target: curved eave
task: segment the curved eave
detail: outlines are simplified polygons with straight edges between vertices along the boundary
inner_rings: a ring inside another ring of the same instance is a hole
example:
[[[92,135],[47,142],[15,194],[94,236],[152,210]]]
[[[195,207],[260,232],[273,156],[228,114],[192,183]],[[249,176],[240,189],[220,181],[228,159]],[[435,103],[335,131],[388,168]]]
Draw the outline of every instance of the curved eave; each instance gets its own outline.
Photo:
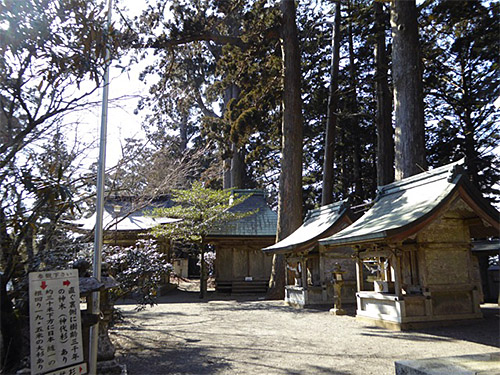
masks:
[[[476,188],[462,175],[456,182],[456,184],[445,197],[429,211],[413,221],[403,226],[387,230],[371,233],[366,235],[354,236],[330,240],[326,239],[320,241],[320,245],[328,247],[350,246],[382,242],[395,243],[400,242],[416,234],[440,216],[457,198],[463,199],[474,212],[474,213],[487,222],[499,233],[500,229],[500,225],[498,219],[498,213],[486,200]]]
[[[161,225],[172,224],[180,221],[183,219],[164,218],[160,218],[158,221],[145,223],[146,222],[141,222],[137,224],[133,225],[128,224],[123,226],[124,219],[126,221],[131,221],[132,219],[127,218],[123,218],[118,224],[113,221],[105,223],[103,230],[105,234],[114,233],[145,233],[151,231],[155,227]],[[95,224],[91,226],[84,222],[72,221],[74,222],[65,222],[73,231],[84,234],[93,232],[95,229]],[[93,217],[86,220],[93,219],[90,221],[94,221]],[[143,227],[138,226],[142,225]]]
[[[327,229],[321,233],[316,236],[305,241],[281,247],[275,247],[271,246],[267,248],[262,249],[263,252],[267,254],[285,254],[295,252],[301,252],[308,251],[312,249],[317,245],[321,238],[333,235],[339,231],[338,226],[346,220],[351,224],[353,220],[348,209],[343,209],[339,214],[337,220]]]
[[[375,233],[371,233],[368,235],[352,236],[352,237],[328,240],[329,239],[321,240],[319,242],[321,246],[332,247],[337,247],[354,245],[366,243],[381,242],[385,241],[387,237],[387,232],[385,231]]]
[[[465,182],[459,186],[459,193],[461,197],[473,210],[478,216],[489,224],[494,228],[495,232],[491,236],[500,235],[500,214],[482,195],[467,179]]]
[[[315,240],[312,240],[305,243],[298,245],[291,245],[274,249],[269,249],[265,248],[261,250],[266,254],[272,255],[275,254],[284,254],[296,252],[306,251],[310,250],[315,246],[316,242]]]

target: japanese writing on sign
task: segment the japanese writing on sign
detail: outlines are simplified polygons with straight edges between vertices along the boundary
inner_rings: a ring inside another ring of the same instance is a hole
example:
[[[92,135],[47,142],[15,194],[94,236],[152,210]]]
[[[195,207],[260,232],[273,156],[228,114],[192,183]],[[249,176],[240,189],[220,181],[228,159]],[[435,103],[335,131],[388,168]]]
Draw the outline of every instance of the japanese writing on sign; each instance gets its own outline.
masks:
[[[45,374],[46,375],[77,375],[86,374],[87,370],[87,368],[86,363],[81,363],[81,364],[69,367]]]
[[[34,272],[29,274],[30,339],[31,345],[31,373],[35,375],[49,372],[54,370],[72,366],[76,368],[74,375],[80,375],[78,366],[73,366],[83,362],[83,356],[79,296],[79,289],[78,270],[73,270]]]

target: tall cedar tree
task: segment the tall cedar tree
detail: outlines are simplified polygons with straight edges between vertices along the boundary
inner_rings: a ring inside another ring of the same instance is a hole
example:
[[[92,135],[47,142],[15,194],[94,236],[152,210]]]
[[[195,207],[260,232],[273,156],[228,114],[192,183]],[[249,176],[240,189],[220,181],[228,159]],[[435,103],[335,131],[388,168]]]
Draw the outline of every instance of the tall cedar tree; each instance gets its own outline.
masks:
[[[275,10],[263,1],[255,1],[249,6],[241,2],[202,2],[190,3],[178,0],[169,5],[173,18],[165,17],[165,3],[158,0],[156,7],[148,9],[137,22],[141,41],[136,46],[152,48],[159,59],[145,71],[144,76],[161,71],[161,79],[151,87],[151,96],[139,103],[139,109],[149,107],[154,111],[149,121],[152,127],[160,125],[162,129],[171,128],[177,129],[180,116],[174,112],[188,114],[191,133],[195,138],[195,146],[200,145],[208,138],[215,141],[224,163],[221,186],[253,187],[254,183],[248,175],[253,173],[245,158],[255,158],[254,150],[247,144],[251,135],[262,145],[271,143],[266,137],[276,126],[270,126],[266,118],[271,111],[279,112],[279,108],[268,101],[269,93],[280,87],[266,69],[277,70],[268,64],[273,55],[272,47],[277,39]],[[257,62],[261,62],[264,73],[256,71]],[[217,114],[213,107],[221,107],[221,115]],[[154,137],[155,129],[150,133]],[[265,87],[267,92],[260,92]]]
[[[335,141],[336,135],[338,103],[338,98],[340,51],[341,35],[340,31],[341,21],[341,1],[335,2],[335,15],[333,24],[332,45],[332,52],[330,72],[330,83],[328,96],[327,119],[325,134],[322,192],[321,204],[326,205],[333,202],[334,172]]]
[[[353,178],[354,190],[352,195],[354,203],[361,203],[364,197],[364,192],[362,178],[362,169],[361,140],[358,134],[361,134],[361,110],[358,99],[358,79],[357,68],[355,62],[354,42],[353,33],[353,20],[355,8],[353,6],[352,1],[348,1],[348,10],[349,14],[348,21],[348,29],[347,34],[348,38],[349,72],[349,87],[348,106],[350,114],[346,122],[349,128],[349,133],[353,135],[351,139],[353,150],[352,154],[353,158]]]
[[[375,80],[377,108],[376,113],[377,141],[377,185],[382,186],[390,183],[394,181],[394,131],[392,125],[392,105],[391,94],[388,81],[388,58],[386,48],[386,32],[388,20],[382,3],[374,1],[373,5],[375,16],[375,53],[376,69]]]
[[[392,70],[394,90],[395,122],[395,178],[399,180],[419,173],[426,168],[424,116],[422,82],[422,68],[417,18],[417,10],[415,0],[392,0],[391,5],[391,21],[393,41],[392,58]]]
[[[277,241],[287,237],[301,225],[302,221],[302,160],[303,126],[301,88],[301,58],[297,31],[295,3],[293,0],[282,0],[281,7],[283,16],[282,33],[283,68],[283,78],[284,82],[283,101],[282,146],[282,158],[279,191]],[[285,276],[285,261],[282,255],[274,255],[268,295],[269,298],[280,299],[284,298]]]

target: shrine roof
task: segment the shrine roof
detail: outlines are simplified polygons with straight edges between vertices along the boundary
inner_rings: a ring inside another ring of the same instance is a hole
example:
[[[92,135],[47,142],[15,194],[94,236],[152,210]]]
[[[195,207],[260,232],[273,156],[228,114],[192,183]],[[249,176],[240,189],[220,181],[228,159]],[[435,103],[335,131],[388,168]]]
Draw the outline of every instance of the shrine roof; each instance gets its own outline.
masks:
[[[348,207],[347,200],[343,200],[332,204],[326,205],[320,208],[308,211],[302,225],[290,235],[282,240],[273,245],[262,249],[266,253],[283,253],[300,250],[305,250],[315,245],[318,240],[332,234],[332,229],[344,216],[348,215],[348,223],[352,222],[350,211]]]
[[[166,207],[170,207],[174,204],[168,197],[164,197],[144,202],[140,202],[135,200],[131,197],[108,198],[104,204],[103,221],[103,226],[104,230],[121,232],[138,231],[146,231],[160,224],[166,224],[179,221],[181,220],[167,217],[153,218],[148,213],[152,212],[154,208]],[[72,221],[71,224],[75,225],[77,230],[84,231],[89,231],[93,230],[96,223],[96,212],[90,217]],[[115,207],[117,211],[115,214]]]
[[[276,236],[277,224],[277,213],[271,210],[266,201],[265,192],[261,190],[243,189],[235,189],[233,194],[240,195],[249,195],[249,197],[241,203],[231,208],[230,211],[235,212],[249,212],[257,210],[257,212],[243,218],[224,223],[218,228],[212,229],[208,237],[212,238],[217,237],[272,237]]]
[[[133,197],[122,197],[108,198],[104,204],[103,225],[105,231],[130,232],[136,232],[147,231],[160,224],[167,224],[182,220],[165,217],[152,217],[151,212],[156,208],[171,207],[175,204],[168,196],[149,200],[147,203],[135,201]],[[212,230],[209,237],[257,236],[274,237],[276,233],[277,221],[277,214],[268,207],[265,198],[265,193],[261,190],[251,190],[235,189],[234,194],[246,194],[251,195],[244,201],[230,210],[234,212],[248,212],[258,210],[253,214],[241,219],[222,224],[219,228]],[[96,212],[92,216],[69,222],[79,231],[93,231],[96,221]],[[119,206],[119,210],[116,214],[114,208]]]
[[[329,237],[319,241],[321,245],[330,246],[343,246],[374,242],[401,241],[417,232],[437,217],[441,208],[445,208],[446,203],[458,197],[462,198],[470,208],[486,225],[491,233],[498,232],[500,214],[482,196],[479,192],[469,181],[464,169],[463,160],[453,163],[380,187],[374,205],[355,223],[341,231]]]

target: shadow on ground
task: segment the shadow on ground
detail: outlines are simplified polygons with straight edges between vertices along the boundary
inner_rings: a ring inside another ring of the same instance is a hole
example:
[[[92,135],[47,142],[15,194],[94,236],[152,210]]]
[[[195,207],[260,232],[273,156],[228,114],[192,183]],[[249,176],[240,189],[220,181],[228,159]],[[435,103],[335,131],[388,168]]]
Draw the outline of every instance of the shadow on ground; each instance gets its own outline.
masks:
[[[203,348],[197,347],[186,347],[171,349],[156,348],[153,350],[141,350],[139,349],[129,352],[125,358],[120,358],[120,362],[126,363],[128,374],[133,375],[148,375],[181,374],[191,375],[214,374],[230,366],[219,358],[213,357],[207,354]]]
[[[450,326],[446,326],[412,330],[403,332],[397,332],[373,326],[365,326],[362,335],[367,336],[389,337],[395,339],[402,339],[406,340],[410,338],[417,341],[427,341],[431,342],[444,341],[456,341],[458,340],[472,342],[489,346],[500,348],[500,307],[491,304],[486,307],[482,307],[483,318],[474,320],[458,322]]]
[[[328,367],[315,364],[310,364],[306,370],[301,370],[289,368],[287,363],[276,365],[267,364],[262,362],[261,358],[252,355],[252,348],[234,347],[224,347],[229,351],[249,351],[249,354],[242,359],[227,359],[220,355],[210,355],[211,349],[197,346],[191,346],[188,341],[185,345],[178,345],[174,348],[165,348],[151,347],[141,339],[136,342],[129,342],[129,344],[142,344],[133,350],[129,349],[127,355],[118,360],[127,365],[128,375],[158,375],[173,374],[192,375],[215,374],[220,372],[231,373],[232,362],[255,370],[257,374],[270,374],[303,375],[313,374],[322,375],[351,375],[352,373],[333,369]],[[309,353],[295,352],[296,355],[307,355],[316,356],[318,353]],[[274,350],[267,348],[261,350],[272,351]],[[276,351],[276,355],[280,355],[281,351]]]
[[[277,356],[284,353],[282,349],[266,346],[229,345],[220,340],[210,346],[203,346],[210,339],[205,335],[245,335],[249,338],[243,342],[252,342],[248,333],[208,332],[201,332],[192,325],[210,323],[210,319],[203,313],[142,311],[139,325],[118,326],[113,329],[112,340],[118,339],[121,352],[125,354],[120,360],[127,365],[130,375],[163,374],[205,374],[230,373],[236,362],[246,367],[256,369],[256,373],[270,374],[275,373],[291,375],[313,374],[348,375],[353,373],[340,371],[330,367],[322,367],[319,362],[322,356],[334,357],[338,354],[329,353],[319,354],[307,350],[289,351],[289,355],[314,358],[318,361],[310,361],[307,370],[291,369],[288,363],[278,364],[274,366],[263,362],[259,354],[270,352]],[[408,340],[426,342],[441,342],[466,341],[486,345],[495,348],[499,347],[500,318],[498,306],[492,304],[482,307],[484,318],[464,325],[424,329],[402,332],[397,332],[360,324],[356,330],[360,336],[388,338],[398,340]],[[207,303],[210,307],[210,311],[232,312],[265,310],[299,314],[301,318],[313,314],[324,314],[329,308],[309,309],[297,309],[284,305],[282,301],[265,301],[262,295],[225,295],[211,292],[206,300],[200,300],[196,292],[175,290],[159,298],[159,303]],[[170,322],[168,328],[158,324],[162,316],[169,317],[181,316],[198,317],[190,322]],[[346,306],[349,315],[355,316],[355,306]],[[245,353],[234,359],[226,354],[233,352]],[[146,329],[153,335],[145,336],[141,334]],[[291,349],[300,346],[290,342]],[[130,305],[133,301],[122,301]],[[157,341],[161,335],[163,341]],[[129,310],[128,314],[136,315]]]

